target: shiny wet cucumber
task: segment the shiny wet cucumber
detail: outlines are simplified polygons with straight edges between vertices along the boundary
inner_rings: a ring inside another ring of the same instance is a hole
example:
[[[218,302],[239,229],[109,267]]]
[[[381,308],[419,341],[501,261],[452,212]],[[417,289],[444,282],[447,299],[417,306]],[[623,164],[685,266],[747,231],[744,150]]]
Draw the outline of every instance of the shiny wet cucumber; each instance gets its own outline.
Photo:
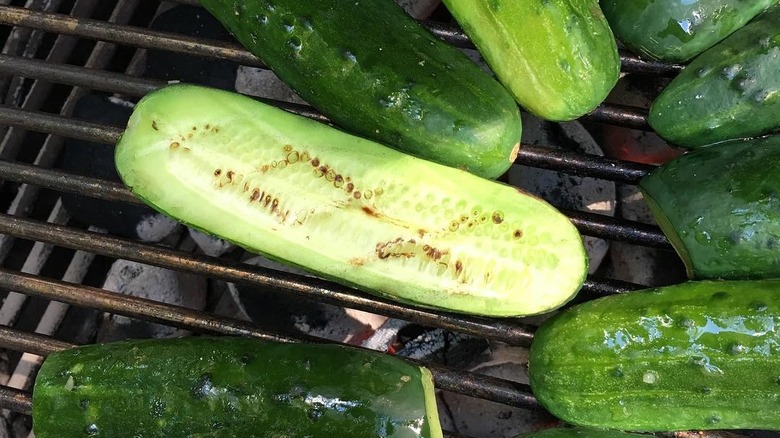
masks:
[[[686,63],[739,29],[772,4],[776,4],[778,0],[705,0],[691,1],[669,0],[600,0],[600,5],[616,36],[629,48],[637,54],[663,61]]]
[[[415,157],[234,93],[195,86],[173,85],[150,94],[137,105],[116,150],[116,167],[124,183],[148,204],[185,223],[272,258],[313,271],[323,277],[379,295],[424,307],[489,316],[514,316],[541,313],[560,306],[572,298],[582,285],[588,262],[581,237],[568,218],[544,201],[513,187]]]
[[[662,92],[653,103],[647,121],[661,137],[678,146],[692,148],[706,146],[729,140],[754,137],[780,130],[780,31],[780,5],[771,8],[715,46],[703,53],[688,65]]]
[[[620,69],[620,60],[614,36],[596,0],[549,0],[541,2],[537,0],[444,0],[445,5],[468,35],[497,76],[523,108],[543,119],[559,121],[575,119],[593,110],[603,102],[618,80]]]
[[[165,340],[136,340],[85,346],[53,353],[45,360],[36,378],[33,394],[33,431],[38,438],[87,437],[225,437],[312,436],[422,438],[442,438],[432,380],[429,370],[387,355],[335,345],[281,344],[245,338],[191,337]]]
[[[646,435],[622,432],[622,431],[592,428],[572,427],[562,427],[546,429],[535,432],[531,432],[516,436],[515,438],[634,438],[649,437]]]
[[[757,280],[753,281],[710,281],[692,282],[601,298],[565,310],[545,322],[536,333],[529,356],[529,373],[532,390],[542,405],[562,420],[575,425],[633,431],[666,431],[712,429],[780,429],[780,418],[776,414],[780,408],[780,352],[777,347],[780,343],[780,280]]]
[[[354,1],[332,0],[200,0],[201,4],[225,26],[245,48],[257,56],[283,81],[340,127],[348,131],[423,158],[468,171],[487,178],[498,177],[507,170],[517,155],[522,128],[518,107],[511,96],[501,85],[460,51],[435,37],[407,14],[394,0],[366,0]]]
[[[724,143],[690,152],[657,168],[640,181],[639,187],[657,222],[684,262],[690,277],[700,279],[714,278],[729,279],[770,278],[780,277],[780,258],[777,253],[780,246],[780,176],[777,171],[780,166],[780,136],[769,136],[764,138]]]

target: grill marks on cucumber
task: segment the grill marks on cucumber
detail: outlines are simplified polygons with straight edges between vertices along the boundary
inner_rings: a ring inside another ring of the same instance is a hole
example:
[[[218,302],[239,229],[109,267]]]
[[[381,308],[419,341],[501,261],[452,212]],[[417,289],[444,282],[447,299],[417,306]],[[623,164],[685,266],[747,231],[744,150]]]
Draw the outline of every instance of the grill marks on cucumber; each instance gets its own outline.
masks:
[[[588,267],[581,237],[566,217],[543,201],[505,185],[410,156],[236,94],[199,87],[178,85],[157,91],[140,102],[117,149],[117,169],[127,185],[150,204],[181,221],[275,259],[301,266],[338,282],[414,304],[460,312],[494,316],[511,316],[543,312],[567,302],[579,289]]]

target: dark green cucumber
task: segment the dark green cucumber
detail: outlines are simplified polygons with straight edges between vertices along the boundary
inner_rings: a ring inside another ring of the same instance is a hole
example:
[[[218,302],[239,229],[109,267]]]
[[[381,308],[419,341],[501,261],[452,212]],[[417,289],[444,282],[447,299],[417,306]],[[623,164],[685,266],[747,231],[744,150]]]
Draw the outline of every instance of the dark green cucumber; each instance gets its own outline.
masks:
[[[697,0],[691,1],[669,0],[600,0],[600,5],[616,36],[633,52],[656,60],[685,63],[727,37],[771,5],[777,3],[777,0]]]
[[[245,338],[189,337],[163,340],[137,340],[85,346],[54,353],[45,360],[36,378],[33,394],[33,430],[37,438],[94,437],[227,437],[353,437],[442,438],[430,371],[388,355],[336,345],[281,344]]]
[[[780,276],[780,176],[780,135],[758,139],[730,142],[688,153],[657,168],[642,180],[639,186],[658,223],[685,263],[690,277],[699,279],[712,278],[736,279],[771,278]]]
[[[774,6],[723,41],[699,56],[680,73],[663,91],[653,103],[649,115],[648,122],[661,137],[678,146],[694,148],[729,140],[753,137],[780,130],[780,23],[780,6]]]
[[[597,0],[489,0],[444,0],[445,5],[478,48],[498,78],[510,91],[521,106],[533,114],[548,120],[562,121],[575,119],[595,109],[607,96],[617,82],[620,71],[620,60],[615,39],[599,7]]]
[[[355,1],[333,0],[200,0],[202,4],[250,51],[257,56],[308,102],[345,130],[426,159],[466,170],[487,178],[494,178],[504,173],[515,159],[521,136],[521,121],[516,103],[501,85],[458,50],[435,37],[403,11],[394,0],[365,0]]]
[[[343,284],[421,306],[489,316],[514,316],[539,313],[558,307],[573,297],[583,283],[588,263],[581,236],[568,218],[544,201],[504,184],[478,177],[467,172],[423,160],[234,93],[195,86],[177,85],[166,87],[145,97],[137,106],[118,145],[115,158],[118,173],[131,190],[150,205],[180,221],[274,259],[297,265]]]
[[[565,310],[544,323],[536,333],[529,356],[529,373],[532,390],[542,405],[562,420],[575,425],[636,431],[665,431],[711,429],[780,429],[780,330],[780,280],[757,280],[753,281],[701,281],[601,298]]]
[[[613,430],[575,427],[563,427],[559,428],[552,428],[520,435],[514,438],[602,438],[640,438],[647,435],[636,434]]]

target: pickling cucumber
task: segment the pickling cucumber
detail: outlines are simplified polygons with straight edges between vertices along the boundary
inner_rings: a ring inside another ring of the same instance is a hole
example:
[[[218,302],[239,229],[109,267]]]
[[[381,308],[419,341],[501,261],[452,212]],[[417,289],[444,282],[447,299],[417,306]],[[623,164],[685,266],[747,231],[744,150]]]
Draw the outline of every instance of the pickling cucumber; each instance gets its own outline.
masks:
[[[115,158],[118,173],[126,185],[148,204],[189,225],[276,260],[295,265],[350,286],[420,306],[488,316],[514,316],[544,312],[568,302],[581,287],[588,265],[582,238],[567,217],[542,200],[504,184],[484,179],[460,170],[423,160],[235,93],[189,85],[173,85],[151,93],[139,102],[117,147]]]
[[[577,437],[586,438],[640,438],[647,435],[636,434],[613,430],[576,427],[562,427],[556,428],[545,429],[541,431],[528,433],[520,435],[514,438],[573,438]]]
[[[648,122],[662,138],[678,146],[692,148],[709,145],[729,140],[759,136],[780,129],[780,34],[780,6],[774,6],[718,44],[697,57],[666,87],[653,103],[649,113]]]
[[[516,157],[521,137],[522,126],[518,107],[504,87],[457,49],[436,38],[412,18],[393,0],[257,0],[200,0],[201,4],[222,23],[244,47],[257,56],[304,99],[345,130],[416,156],[468,171],[487,178],[496,178],[508,169]]]
[[[442,438],[431,375],[428,370],[388,355],[336,345],[282,344],[248,338],[189,337],[176,339],[145,339],[84,346],[53,353],[44,362],[36,378],[33,393],[33,430],[37,438],[96,437],[305,437],[394,437],[401,438]]]
[[[620,60],[615,39],[596,0],[489,0],[444,0],[445,5],[476,46],[497,77],[508,89],[523,108],[543,119],[558,121],[572,120],[592,111],[605,99],[617,82],[620,71]]]
[[[777,0],[697,0],[691,1],[669,0],[600,0],[600,5],[616,36],[633,52],[656,60],[685,63],[727,37],[771,5],[777,3]]]
[[[549,412],[566,422],[576,425],[634,431],[666,431],[712,429],[780,429],[780,381],[779,377],[780,363],[780,280],[756,280],[752,281],[699,281],[605,297],[566,309],[545,322],[536,333],[530,350],[529,371],[531,388],[539,401]]]
[[[780,135],[763,138],[730,142],[690,152],[657,168],[640,181],[639,187],[657,222],[686,265],[689,277],[701,279],[710,278],[739,279],[780,277],[780,194],[780,174],[776,171],[780,165]]]

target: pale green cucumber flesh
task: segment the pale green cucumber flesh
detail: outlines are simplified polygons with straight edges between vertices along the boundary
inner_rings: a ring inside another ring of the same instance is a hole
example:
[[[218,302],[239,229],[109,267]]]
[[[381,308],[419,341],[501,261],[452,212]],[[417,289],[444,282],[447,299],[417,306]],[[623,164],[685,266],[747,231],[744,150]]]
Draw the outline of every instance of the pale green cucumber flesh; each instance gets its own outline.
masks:
[[[730,140],[755,137],[780,130],[780,73],[780,6],[774,6],[721,42],[694,59],[678,76],[674,78],[653,103],[647,121],[661,137],[678,146],[689,148],[703,147]]]
[[[544,201],[505,185],[414,157],[236,94],[193,86],[176,85],[164,88],[145,97],[136,107],[116,151],[116,165],[121,178],[134,193],[159,210],[183,222],[236,243],[252,251],[302,266],[327,278],[370,292],[426,307],[490,316],[514,316],[539,313],[561,306],[577,293],[587,272],[587,259],[581,236],[566,217]]]
[[[428,370],[388,355],[336,345],[282,344],[246,338],[212,337],[188,337],[177,339],[146,339],[85,346],[54,353],[45,360],[37,376],[33,393],[33,429],[38,438],[82,437],[158,437],[162,438],[197,437],[333,437],[442,438],[431,375]]]
[[[595,109],[607,96],[618,80],[620,71],[620,60],[615,39],[597,1],[552,0],[543,2],[524,0],[444,0],[445,5],[475,44],[498,78],[507,88],[522,107],[541,118],[548,120],[562,121],[575,119]]]
[[[692,282],[598,299],[566,310],[544,323],[535,335],[529,358],[530,383],[535,396],[551,413],[571,424],[593,427],[635,431],[666,431],[712,429],[780,429],[780,418],[776,414],[780,406],[778,371],[780,367],[780,330],[780,280],[757,280],[753,281],[710,281]]]

